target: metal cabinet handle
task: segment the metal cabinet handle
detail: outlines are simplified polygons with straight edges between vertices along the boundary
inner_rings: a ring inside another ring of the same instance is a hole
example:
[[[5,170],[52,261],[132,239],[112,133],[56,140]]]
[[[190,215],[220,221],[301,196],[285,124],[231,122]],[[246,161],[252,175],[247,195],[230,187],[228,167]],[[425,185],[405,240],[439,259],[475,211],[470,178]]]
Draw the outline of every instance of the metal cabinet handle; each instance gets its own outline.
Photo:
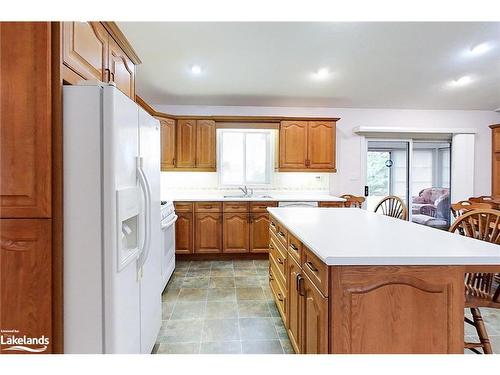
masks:
[[[275,228],[276,226],[277,225],[273,222],[271,222],[271,226]]]
[[[274,249],[274,247],[270,242],[269,247],[270,249]]]
[[[279,257],[277,257],[277,260],[279,264],[283,265],[284,264],[282,259]]]
[[[303,289],[303,278],[299,273],[297,276],[297,281],[296,285],[297,287],[297,291],[300,296],[304,296],[305,295]]]
[[[285,236],[284,232],[280,231],[278,233],[279,236],[284,237],[285,237]]]
[[[282,294],[278,292],[277,295],[277,297],[280,302],[283,302],[283,298]]]
[[[311,271],[316,272],[319,270],[314,266],[312,262],[308,261],[305,263]]]
[[[291,249],[295,251],[298,251],[298,249],[295,245],[291,243],[290,246]]]

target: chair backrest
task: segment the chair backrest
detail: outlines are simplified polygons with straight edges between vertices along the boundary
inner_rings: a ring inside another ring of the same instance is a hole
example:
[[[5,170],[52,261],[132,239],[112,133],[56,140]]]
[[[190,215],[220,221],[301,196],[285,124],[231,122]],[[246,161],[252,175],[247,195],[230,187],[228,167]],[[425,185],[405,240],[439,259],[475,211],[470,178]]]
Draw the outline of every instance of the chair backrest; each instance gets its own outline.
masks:
[[[469,197],[469,199],[467,199],[471,202],[480,203],[486,203],[494,201],[494,197],[490,196],[481,196],[477,197]]]
[[[484,208],[469,211],[458,217],[449,230],[450,232],[496,244],[500,244],[500,211],[486,208]],[[495,289],[494,286],[495,273],[465,273],[465,294],[497,303],[500,302],[500,283]]]
[[[346,202],[344,202],[344,207],[354,207],[361,208],[363,203],[365,200],[365,198],[360,196],[356,196],[348,194],[345,194],[340,196],[340,197],[346,199]]]
[[[484,209],[478,209],[469,211],[458,217],[449,230],[450,232],[454,233],[456,232],[465,236],[497,244],[500,244],[500,211],[488,208]]]
[[[457,218],[467,212],[472,210],[483,209],[491,209],[493,208],[492,204],[488,203],[484,203],[474,202],[466,200],[462,201],[460,201],[456,203],[451,204],[450,208],[452,213],[455,218]]]
[[[380,212],[384,215],[406,220],[408,219],[408,211],[405,204],[399,197],[395,196],[387,196],[380,201],[375,208],[374,212]]]

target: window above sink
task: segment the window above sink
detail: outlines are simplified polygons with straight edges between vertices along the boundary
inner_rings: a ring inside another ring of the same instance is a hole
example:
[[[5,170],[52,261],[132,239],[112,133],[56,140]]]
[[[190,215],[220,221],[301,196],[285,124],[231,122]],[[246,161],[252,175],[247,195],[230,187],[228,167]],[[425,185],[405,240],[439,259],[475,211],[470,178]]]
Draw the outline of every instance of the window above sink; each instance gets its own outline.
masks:
[[[263,187],[270,186],[272,182],[272,176],[274,169],[274,160],[276,131],[271,129],[217,129],[217,136],[218,178],[220,187],[237,187],[246,185],[252,187]],[[239,198],[235,193],[234,197]]]

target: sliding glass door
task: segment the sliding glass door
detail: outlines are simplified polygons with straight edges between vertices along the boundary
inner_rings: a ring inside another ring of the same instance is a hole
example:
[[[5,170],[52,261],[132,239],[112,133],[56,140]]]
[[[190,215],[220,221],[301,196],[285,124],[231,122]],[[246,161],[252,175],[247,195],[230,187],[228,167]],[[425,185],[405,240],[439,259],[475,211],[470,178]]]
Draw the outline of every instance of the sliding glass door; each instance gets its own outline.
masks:
[[[368,141],[367,168],[367,186],[366,190],[367,209],[373,211],[381,199],[389,195],[399,196],[407,205],[409,194],[408,185],[409,177],[409,153],[410,141]]]
[[[367,154],[367,181],[365,194],[367,199],[367,209],[373,211],[380,200],[386,196],[391,195],[400,197],[408,207],[410,220],[416,223],[440,229],[448,229],[450,222],[450,181],[451,159],[451,143],[447,141],[417,140],[369,140]]]
[[[411,190],[412,196],[411,207],[411,220],[416,223],[425,225],[440,229],[448,229],[450,222],[450,180],[451,158],[451,146],[450,142],[438,141],[413,141],[412,150],[413,148],[411,167]]]

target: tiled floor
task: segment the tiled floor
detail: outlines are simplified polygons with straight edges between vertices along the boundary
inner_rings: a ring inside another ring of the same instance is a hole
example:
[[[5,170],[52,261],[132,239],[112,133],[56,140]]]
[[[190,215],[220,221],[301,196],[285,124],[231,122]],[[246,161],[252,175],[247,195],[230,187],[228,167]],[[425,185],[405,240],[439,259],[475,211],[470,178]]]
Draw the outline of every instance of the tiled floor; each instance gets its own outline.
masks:
[[[163,324],[157,341],[159,345],[157,353],[161,354],[166,353],[192,354],[201,353],[223,353],[230,354],[251,353],[288,354],[293,352],[284,326],[277,310],[268,285],[268,260],[245,261],[208,261],[176,262],[176,269],[163,295]],[[494,351],[500,354],[500,310],[482,308],[482,312]],[[478,341],[475,330],[471,325],[465,324],[466,341]]]
[[[274,354],[293,353],[286,331],[275,305],[268,283],[268,260],[243,261],[208,261],[176,262],[176,269],[163,295],[163,323],[158,339],[158,353],[183,353],[187,354],[204,353],[219,353],[234,354],[247,353]]]
[[[500,310],[498,309],[482,308],[480,309],[483,319],[485,322],[486,327],[494,353],[500,354]],[[465,340],[469,342],[479,342],[476,332],[475,328],[468,324],[464,324],[464,331],[466,336]],[[469,310],[466,310],[466,315],[470,318],[472,318]],[[469,349],[464,353],[472,353]]]

